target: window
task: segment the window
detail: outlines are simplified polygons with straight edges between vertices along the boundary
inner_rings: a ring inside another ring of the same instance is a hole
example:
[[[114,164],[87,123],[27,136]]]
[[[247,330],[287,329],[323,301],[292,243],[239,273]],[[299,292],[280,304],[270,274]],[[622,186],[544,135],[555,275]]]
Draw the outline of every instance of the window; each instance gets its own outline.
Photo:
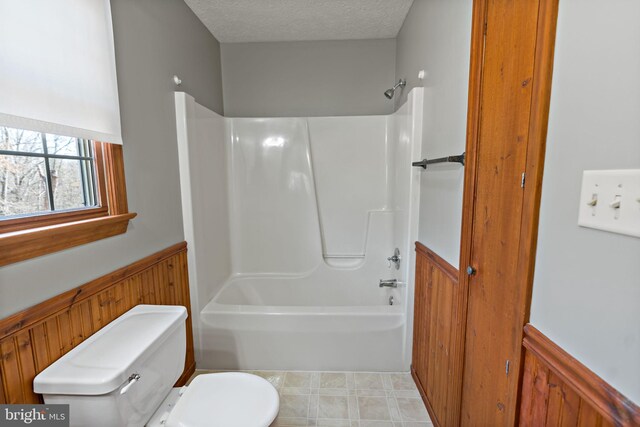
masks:
[[[52,2],[37,0],[22,0],[14,2],[1,2],[2,28],[0,79],[0,266],[24,260],[126,232],[129,220],[136,215],[128,212],[123,166],[121,125],[110,0],[83,0],[80,8],[78,0],[59,0]],[[69,66],[81,60],[83,66]]]
[[[0,255],[0,266],[115,235],[125,233],[129,220],[136,215],[128,212],[122,156],[122,146],[77,138],[0,126]]]
[[[109,215],[109,201],[104,167],[103,152],[110,145],[84,139],[37,132],[0,126],[0,233],[4,233]]]
[[[0,127],[0,221],[22,216],[99,207],[99,201],[95,163],[95,151],[93,142],[87,140],[3,127]]]

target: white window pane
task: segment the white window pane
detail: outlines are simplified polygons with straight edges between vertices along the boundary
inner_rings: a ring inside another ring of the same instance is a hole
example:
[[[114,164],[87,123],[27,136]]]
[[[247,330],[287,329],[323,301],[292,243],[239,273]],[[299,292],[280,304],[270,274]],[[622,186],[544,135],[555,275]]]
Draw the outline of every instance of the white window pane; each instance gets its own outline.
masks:
[[[57,159],[49,159],[52,179],[52,184],[54,199],[54,206],[56,211],[82,208],[94,205],[90,200],[85,200],[85,193],[83,185],[82,170],[83,164],[87,162],[77,160]]]
[[[0,150],[20,151],[22,152],[39,153],[43,153],[43,146],[41,134],[37,132],[28,131],[19,129],[0,127]]]
[[[49,210],[49,204],[44,159],[37,157],[15,156],[0,155],[0,218],[8,216],[45,212]]]

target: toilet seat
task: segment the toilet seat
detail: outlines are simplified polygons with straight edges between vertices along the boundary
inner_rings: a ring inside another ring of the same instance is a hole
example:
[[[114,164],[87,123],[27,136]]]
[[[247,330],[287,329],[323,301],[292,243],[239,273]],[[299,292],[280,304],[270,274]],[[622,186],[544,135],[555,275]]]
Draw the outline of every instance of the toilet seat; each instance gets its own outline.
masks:
[[[267,380],[255,375],[237,372],[223,372],[225,373],[205,374],[196,376],[178,401],[166,420],[165,425],[169,427],[268,427],[277,416],[279,407],[279,399],[278,392]]]

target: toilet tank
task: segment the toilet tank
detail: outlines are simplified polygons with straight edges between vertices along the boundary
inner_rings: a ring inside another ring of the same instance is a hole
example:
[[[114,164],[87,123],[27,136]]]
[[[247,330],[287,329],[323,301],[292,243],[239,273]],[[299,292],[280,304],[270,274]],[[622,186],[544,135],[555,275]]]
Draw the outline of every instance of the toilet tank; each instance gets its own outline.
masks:
[[[70,426],[94,426],[99,427],[144,426],[183,372],[186,352],[186,308],[181,306],[138,305],[117,318],[49,366],[34,379],[34,391],[43,395],[46,404],[70,404]],[[135,378],[137,373],[140,379],[130,382],[129,378]]]

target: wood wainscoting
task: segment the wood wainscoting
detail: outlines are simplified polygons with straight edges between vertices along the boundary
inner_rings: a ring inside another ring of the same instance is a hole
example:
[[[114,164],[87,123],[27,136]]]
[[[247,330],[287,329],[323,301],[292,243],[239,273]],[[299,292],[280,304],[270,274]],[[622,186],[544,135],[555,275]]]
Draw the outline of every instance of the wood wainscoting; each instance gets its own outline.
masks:
[[[189,314],[187,321],[187,352],[184,372],[176,385],[183,385],[195,370],[195,364],[190,305],[186,242],[182,242],[111,273],[10,316],[0,321],[0,403],[41,403],[41,396],[33,393],[33,380],[37,374],[94,333],[129,309],[139,304],[180,305],[187,307]]]
[[[416,241],[416,266],[413,351],[411,372],[435,426],[454,426],[458,424],[460,401],[460,386],[462,382],[462,360],[463,326],[464,296],[460,289],[458,277],[458,270],[432,251],[420,243]]]
[[[572,427],[583,426],[640,426],[640,408],[630,401],[599,377],[553,342],[529,323],[524,329],[525,364],[521,396],[520,427],[559,426]]]

